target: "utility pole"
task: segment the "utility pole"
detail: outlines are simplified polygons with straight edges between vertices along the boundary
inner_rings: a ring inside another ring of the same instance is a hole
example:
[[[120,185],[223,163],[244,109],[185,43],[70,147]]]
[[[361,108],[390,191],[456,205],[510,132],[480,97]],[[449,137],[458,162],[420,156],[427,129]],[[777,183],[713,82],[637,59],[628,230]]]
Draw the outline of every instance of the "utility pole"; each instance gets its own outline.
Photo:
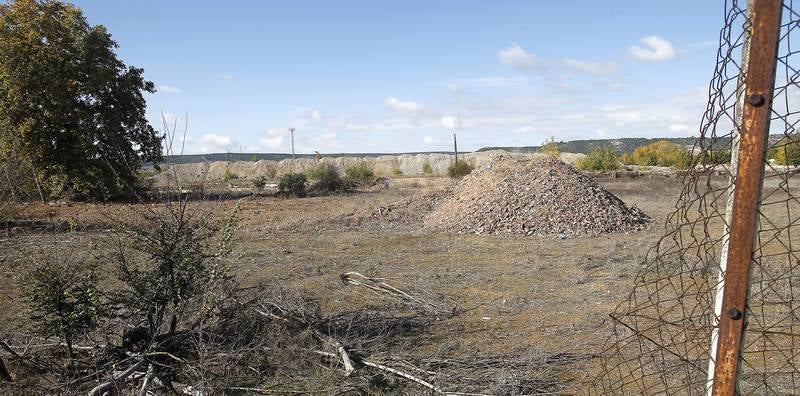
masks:
[[[709,370],[713,370],[713,382],[709,388],[714,396],[732,396],[736,394],[743,350],[754,245],[758,237],[758,212],[764,173],[764,152],[768,141],[770,116],[775,80],[777,54],[783,4],[782,0],[749,0],[748,5],[749,31],[749,43],[743,50],[742,70],[744,74],[744,86],[740,88],[741,123],[737,126],[739,139],[734,138],[732,165],[736,173],[733,186],[729,189],[730,193],[726,216],[729,220],[720,271],[722,281],[716,296],[715,311],[718,316],[718,327],[712,334],[712,355]]]
[[[458,161],[458,154],[457,141],[456,134],[454,131],[453,135],[454,141],[454,148],[455,162],[457,165]]]
[[[291,143],[292,159],[295,159],[295,153],[294,134],[295,128],[293,127],[289,128],[289,129],[291,136]]]

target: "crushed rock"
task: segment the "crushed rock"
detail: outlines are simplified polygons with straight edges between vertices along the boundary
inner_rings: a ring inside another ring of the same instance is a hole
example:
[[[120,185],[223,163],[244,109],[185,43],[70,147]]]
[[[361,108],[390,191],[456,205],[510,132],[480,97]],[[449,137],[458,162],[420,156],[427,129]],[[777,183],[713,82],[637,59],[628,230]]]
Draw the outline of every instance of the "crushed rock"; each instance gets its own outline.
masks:
[[[571,166],[553,158],[540,158],[529,160],[522,160],[499,157],[490,164],[480,167],[458,182],[441,189],[422,192],[390,205],[379,208],[371,214],[373,218],[399,225],[419,224],[424,229],[469,234],[557,235],[563,237],[633,231],[642,229],[650,222],[650,218],[635,206],[629,206],[589,177],[581,173]]]

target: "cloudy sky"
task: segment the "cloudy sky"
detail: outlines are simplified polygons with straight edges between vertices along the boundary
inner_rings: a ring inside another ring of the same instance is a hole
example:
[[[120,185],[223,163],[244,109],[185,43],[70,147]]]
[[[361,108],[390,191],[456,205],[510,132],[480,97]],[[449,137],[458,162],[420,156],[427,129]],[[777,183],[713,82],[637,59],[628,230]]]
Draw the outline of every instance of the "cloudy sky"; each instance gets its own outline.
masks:
[[[468,1],[460,0],[348,1],[131,1],[76,0],[92,24],[105,24],[120,46],[118,53],[129,64],[145,68],[145,76],[156,84],[158,92],[148,96],[148,118],[161,130],[161,115],[188,125],[187,153],[220,152],[289,152],[288,126],[296,127],[297,152],[393,152],[446,150],[451,147],[453,129],[458,133],[460,149],[471,150],[486,146],[537,145],[552,136],[557,140],[627,137],[695,136],[713,70],[718,36],[723,17],[723,1]]]

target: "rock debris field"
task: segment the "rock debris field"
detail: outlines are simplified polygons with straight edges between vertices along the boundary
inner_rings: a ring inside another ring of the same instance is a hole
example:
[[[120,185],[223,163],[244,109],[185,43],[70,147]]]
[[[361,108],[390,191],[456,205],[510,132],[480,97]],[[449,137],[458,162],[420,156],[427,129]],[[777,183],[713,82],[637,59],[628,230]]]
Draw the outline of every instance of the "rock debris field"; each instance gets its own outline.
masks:
[[[488,165],[482,166],[458,182],[440,189],[422,192],[395,203],[379,208],[370,215],[374,219],[392,224],[419,226],[424,229],[466,234],[507,234],[568,237],[640,230],[650,222],[650,218],[635,206],[628,206],[589,177],[581,173],[571,166],[553,158],[542,158],[530,160],[518,160],[500,157]]]

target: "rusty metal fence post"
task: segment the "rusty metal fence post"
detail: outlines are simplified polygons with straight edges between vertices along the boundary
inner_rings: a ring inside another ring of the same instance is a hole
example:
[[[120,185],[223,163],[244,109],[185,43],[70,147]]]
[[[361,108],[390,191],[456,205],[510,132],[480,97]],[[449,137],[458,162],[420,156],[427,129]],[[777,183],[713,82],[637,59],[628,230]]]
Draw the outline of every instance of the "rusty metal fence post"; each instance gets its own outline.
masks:
[[[776,60],[783,4],[781,0],[751,0],[748,6],[749,31],[749,44],[743,57],[746,61],[744,81],[744,105],[742,109],[742,120],[739,131],[739,143],[735,163],[735,181],[729,215],[729,233],[723,278],[722,297],[719,313],[716,352],[713,363],[713,376],[712,395],[735,395],[747,320],[747,300],[749,292],[753,249],[757,223],[758,204],[761,194],[764,170],[764,154],[767,146],[776,68]]]

